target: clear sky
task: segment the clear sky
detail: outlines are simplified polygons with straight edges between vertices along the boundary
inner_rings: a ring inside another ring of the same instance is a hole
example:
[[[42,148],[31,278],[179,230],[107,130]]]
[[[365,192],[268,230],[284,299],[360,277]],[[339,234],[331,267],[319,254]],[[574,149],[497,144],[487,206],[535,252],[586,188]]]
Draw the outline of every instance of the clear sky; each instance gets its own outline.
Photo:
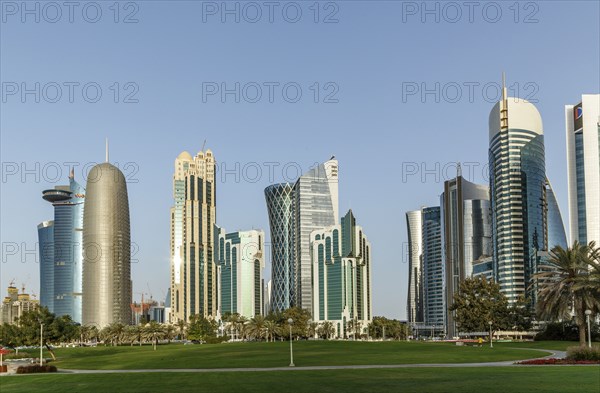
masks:
[[[510,94],[536,100],[544,125],[548,175],[554,186],[565,222],[567,218],[564,105],[577,103],[583,93],[600,92],[599,3],[593,1],[478,2],[470,6],[464,3],[427,2],[427,11],[420,2],[382,1],[290,2],[234,2],[220,2],[180,1],[138,1],[117,3],[113,1],[77,2],[70,8],[59,3],[27,2],[29,15],[19,2],[2,1],[0,32],[1,125],[1,226],[2,256],[0,290],[3,294],[11,278],[39,295],[39,265],[34,252],[39,222],[53,218],[52,206],[41,199],[41,191],[67,182],[67,162],[76,162],[75,178],[83,182],[87,164],[104,161],[104,137],[110,138],[110,161],[119,163],[128,179],[132,241],[136,243],[132,276],[136,300],[142,291],[163,299],[169,284],[169,212],[174,158],[184,149],[195,155],[205,141],[219,163],[217,191],[217,223],[229,230],[261,228],[269,232],[263,189],[270,183],[294,179],[298,171],[336,155],[340,170],[340,216],[351,207],[373,246],[373,314],[406,318],[407,267],[405,211],[438,204],[444,181],[454,175],[453,162],[460,161],[474,170],[462,173],[475,183],[487,183],[488,114],[496,100],[502,71],[506,72]],[[220,95],[222,88],[234,91],[239,82],[239,94]],[[35,90],[39,82],[39,96],[22,90]],[[19,251],[13,256],[12,244],[17,242]],[[270,277],[270,256],[264,276]]]

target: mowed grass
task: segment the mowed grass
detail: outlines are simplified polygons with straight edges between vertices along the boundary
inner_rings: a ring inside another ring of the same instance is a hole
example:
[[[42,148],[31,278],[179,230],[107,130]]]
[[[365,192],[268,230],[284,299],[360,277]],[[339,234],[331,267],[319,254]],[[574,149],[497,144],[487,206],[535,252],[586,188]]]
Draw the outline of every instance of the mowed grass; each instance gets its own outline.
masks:
[[[281,342],[267,343],[253,342],[251,343],[234,343],[207,345],[184,345],[180,344],[160,345],[155,352],[150,345],[138,346],[63,348],[56,350],[58,360],[52,363],[60,369],[185,369],[246,368],[257,367],[262,368],[287,366],[289,362],[289,342]],[[517,360],[547,356],[547,353],[534,350],[516,349],[508,345],[498,344],[492,349],[487,346],[479,347],[461,347],[449,343],[389,342],[315,341],[295,341],[294,346],[294,361],[297,366],[346,365],[374,365],[434,363],[467,363]]]
[[[0,389],[2,393],[15,392],[163,392],[208,392],[212,393],[227,392],[243,393],[248,392],[282,391],[294,393],[361,392],[447,392],[476,393],[538,392],[583,393],[600,391],[600,368],[580,366],[538,366],[531,367],[425,368],[300,371],[205,373],[146,373],[25,375],[0,378]]]

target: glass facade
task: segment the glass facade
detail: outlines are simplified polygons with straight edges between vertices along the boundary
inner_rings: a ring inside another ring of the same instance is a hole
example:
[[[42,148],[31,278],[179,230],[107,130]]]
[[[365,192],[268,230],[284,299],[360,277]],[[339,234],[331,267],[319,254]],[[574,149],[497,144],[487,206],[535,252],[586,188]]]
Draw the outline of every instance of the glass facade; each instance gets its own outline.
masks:
[[[409,268],[407,306],[408,323],[424,322],[423,307],[422,263],[422,219],[421,210],[416,211],[411,211],[406,213],[406,217],[408,238],[408,262]]]
[[[48,277],[41,277],[41,292],[52,293],[52,312],[58,316],[69,315],[75,322],[82,323],[82,280],[83,258],[83,219],[85,195],[86,189],[76,182],[71,172],[69,186],[59,186],[54,189],[43,191],[43,198],[54,206],[54,212],[52,248],[53,252],[52,275],[53,283],[50,290],[42,287],[48,284]]]
[[[547,250],[552,250],[556,245],[566,249],[568,245],[564,223],[554,192],[548,180],[547,182],[546,192],[547,206],[547,223],[548,233]]]
[[[40,296],[39,300],[42,307],[47,307],[50,312],[54,313],[54,234],[53,221],[44,221],[38,225],[38,233],[40,257]]]
[[[425,312],[424,317],[426,325],[445,325],[444,280],[444,266],[442,260],[442,248],[440,207],[429,207],[422,210],[422,241],[423,247],[422,252],[424,283],[424,302]]]
[[[296,305],[295,290],[295,271],[294,250],[295,244],[294,240],[295,230],[294,222],[295,218],[295,196],[293,185],[289,183],[282,183],[269,186],[265,190],[265,195],[270,225],[271,243],[271,294],[270,307],[272,311],[281,311]]]
[[[585,191],[585,171],[583,130],[578,130],[580,131],[575,133],[575,164],[576,186],[577,209],[579,242],[583,244],[587,244],[587,224]]]

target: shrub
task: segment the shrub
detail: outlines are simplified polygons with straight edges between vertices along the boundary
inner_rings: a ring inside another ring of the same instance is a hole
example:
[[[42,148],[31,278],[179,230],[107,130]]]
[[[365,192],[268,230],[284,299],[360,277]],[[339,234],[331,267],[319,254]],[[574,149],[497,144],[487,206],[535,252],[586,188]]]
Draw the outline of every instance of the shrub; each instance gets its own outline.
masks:
[[[574,346],[567,348],[567,359],[572,360],[581,361],[579,360],[590,361],[600,361],[600,346],[595,345],[590,348],[587,346]]]
[[[57,372],[57,368],[55,366],[51,365],[30,365],[28,366],[19,366],[16,371],[17,374],[44,373],[53,372]]]

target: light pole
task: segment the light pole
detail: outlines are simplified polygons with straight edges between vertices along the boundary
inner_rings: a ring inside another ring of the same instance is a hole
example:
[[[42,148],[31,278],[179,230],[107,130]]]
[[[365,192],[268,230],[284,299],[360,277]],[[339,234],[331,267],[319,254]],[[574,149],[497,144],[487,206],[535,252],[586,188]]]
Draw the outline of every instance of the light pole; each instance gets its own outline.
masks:
[[[289,326],[290,338],[290,362],[289,367],[293,367],[295,366],[293,360],[293,346],[292,333],[292,329],[293,319],[291,318],[289,318],[287,322],[288,322]]]
[[[492,326],[493,322],[491,321],[488,322],[489,326],[490,343],[490,348],[493,348],[492,331]]]
[[[589,348],[592,348],[591,335],[591,330],[590,317],[592,313],[592,311],[588,309],[588,310],[585,311],[586,319],[587,319],[588,337],[588,344]]]
[[[43,323],[41,323],[40,326],[40,357],[39,362],[40,366],[42,366],[43,360]]]

